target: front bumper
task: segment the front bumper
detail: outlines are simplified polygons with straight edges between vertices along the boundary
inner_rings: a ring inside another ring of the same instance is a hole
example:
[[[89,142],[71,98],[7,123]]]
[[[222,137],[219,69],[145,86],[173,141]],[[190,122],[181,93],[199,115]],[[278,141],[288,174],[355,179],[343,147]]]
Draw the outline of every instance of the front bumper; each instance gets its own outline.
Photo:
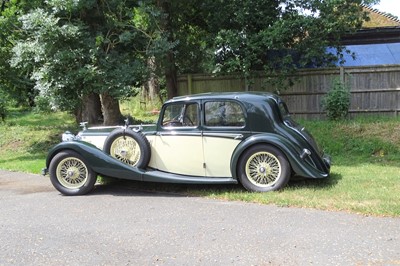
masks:
[[[46,176],[49,172],[47,168],[42,168],[42,171],[41,172],[43,176]]]

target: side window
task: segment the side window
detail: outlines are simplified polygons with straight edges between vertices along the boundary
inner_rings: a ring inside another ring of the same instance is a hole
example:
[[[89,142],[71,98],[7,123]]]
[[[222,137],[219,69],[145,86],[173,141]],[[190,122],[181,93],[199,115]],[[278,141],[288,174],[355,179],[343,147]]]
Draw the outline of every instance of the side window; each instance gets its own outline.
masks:
[[[238,103],[231,101],[214,101],[210,102],[205,102],[205,125],[211,127],[243,127],[245,124],[245,117],[243,111],[241,107]]]
[[[164,112],[162,120],[162,127],[194,127],[198,126],[199,119],[198,118],[198,103],[191,103],[189,104],[172,104],[167,106]]]

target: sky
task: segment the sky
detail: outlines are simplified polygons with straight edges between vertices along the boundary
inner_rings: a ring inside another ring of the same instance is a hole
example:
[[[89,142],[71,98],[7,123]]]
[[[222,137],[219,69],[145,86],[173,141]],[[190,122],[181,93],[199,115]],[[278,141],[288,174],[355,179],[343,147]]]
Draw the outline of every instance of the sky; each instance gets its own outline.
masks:
[[[384,12],[389,13],[398,17],[399,19],[400,17],[400,1],[398,0],[380,0],[380,3],[377,5],[371,6],[374,8],[380,11]]]

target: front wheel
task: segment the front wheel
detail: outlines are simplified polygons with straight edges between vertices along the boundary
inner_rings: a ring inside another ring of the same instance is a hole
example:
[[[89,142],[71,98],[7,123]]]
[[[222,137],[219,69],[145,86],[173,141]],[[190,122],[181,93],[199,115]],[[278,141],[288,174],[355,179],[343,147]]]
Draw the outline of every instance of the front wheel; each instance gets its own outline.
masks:
[[[243,153],[238,163],[238,176],[241,183],[247,190],[257,192],[265,192],[280,189],[286,185],[290,178],[291,170],[290,165],[287,160],[285,155],[278,149],[269,145],[263,144],[251,147]]]
[[[84,158],[77,153],[73,151],[63,151],[54,156],[50,163],[49,168],[50,179],[54,187],[60,192],[65,195],[73,196],[74,195],[81,195],[86,194],[92,190],[97,179],[97,175],[86,163]]]

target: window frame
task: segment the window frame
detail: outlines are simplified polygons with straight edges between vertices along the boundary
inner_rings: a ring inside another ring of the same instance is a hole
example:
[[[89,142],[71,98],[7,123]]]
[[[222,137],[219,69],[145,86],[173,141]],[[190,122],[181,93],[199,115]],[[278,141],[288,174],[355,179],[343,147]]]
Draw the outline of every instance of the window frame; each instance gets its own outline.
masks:
[[[198,101],[195,101],[191,102],[173,102],[166,105],[164,107],[159,119],[159,128],[163,130],[167,130],[196,129],[200,127],[202,122],[201,119],[201,105]],[[166,113],[170,107],[175,106],[173,105],[180,106],[181,106],[180,114],[177,117],[179,118],[176,120],[168,120],[171,122],[177,122],[182,123],[182,125],[173,126],[171,125],[165,125],[164,119]],[[182,119],[184,118],[189,105],[196,105],[197,107],[197,122],[194,126],[188,125],[183,125],[183,124],[181,120]]]
[[[247,124],[247,117],[246,110],[241,102],[239,101],[234,100],[230,99],[208,99],[203,101],[202,106],[202,124],[204,128],[209,129],[235,129],[237,130],[246,128]],[[222,125],[207,125],[206,120],[206,107],[207,103],[217,103],[215,102],[220,102],[236,104],[240,109],[242,113],[243,123],[243,124],[239,126],[235,126],[229,125],[228,126]]]

